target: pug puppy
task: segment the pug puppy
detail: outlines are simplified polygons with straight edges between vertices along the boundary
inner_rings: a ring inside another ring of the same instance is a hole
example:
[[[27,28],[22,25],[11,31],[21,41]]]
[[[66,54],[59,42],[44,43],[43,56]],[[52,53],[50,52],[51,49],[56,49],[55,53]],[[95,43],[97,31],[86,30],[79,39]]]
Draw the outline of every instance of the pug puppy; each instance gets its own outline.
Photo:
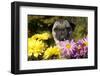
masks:
[[[73,32],[73,27],[71,27],[75,24],[70,23],[66,20],[61,19],[57,21],[56,21],[53,26],[52,31],[52,33],[54,40],[56,44],[60,42],[58,41],[62,41],[69,40],[71,38],[72,30]]]

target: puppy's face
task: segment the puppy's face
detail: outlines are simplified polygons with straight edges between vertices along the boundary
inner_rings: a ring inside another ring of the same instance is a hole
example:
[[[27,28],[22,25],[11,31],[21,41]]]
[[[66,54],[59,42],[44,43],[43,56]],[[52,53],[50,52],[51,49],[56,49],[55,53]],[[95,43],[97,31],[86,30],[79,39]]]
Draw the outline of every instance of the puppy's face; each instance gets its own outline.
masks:
[[[70,38],[72,30],[72,28],[68,21],[66,20],[58,20],[60,21],[56,21],[53,27],[52,32],[53,30],[53,36],[54,34],[53,38],[54,36],[58,41],[62,41],[67,40]]]

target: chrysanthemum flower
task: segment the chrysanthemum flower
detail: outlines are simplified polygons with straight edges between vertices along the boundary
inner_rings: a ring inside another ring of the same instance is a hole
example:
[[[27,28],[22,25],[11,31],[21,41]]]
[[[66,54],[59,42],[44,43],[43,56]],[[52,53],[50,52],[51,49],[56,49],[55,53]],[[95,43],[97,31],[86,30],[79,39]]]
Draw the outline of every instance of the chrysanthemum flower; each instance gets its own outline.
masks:
[[[84,46],[88,46],[88,38],[86,37],[87,38],[83,38],[82,41],[84,45]]]
[[[67,41],[62,41],[58,44],[60,44],[61,51],[62,53],[62,57],[70,57],[71,55],[72,53],[73,55],[73,50],[75,50],[76,44],[74,41],[75,40],[68,41],[70,40],[65,40]]]
[[[32,39],[45,40],[49,40],[47,39],[51,38],[51,34],[49,32],[45,32],[41,34],[36,34],[32,36]]]
[[[79,53],[80,57],[85,58],[83,57],[87,57],[88,49],[88,42],[87,38],[88,37],[84,38],[83,39],[78,41],[77,44],[77,50]]]
[[[58,47],[54,46],[55,47],[50,47],[46,49],[48,50],[45,50],[43,58],[46,59],[53,59],[58,58],[59,59],[61,55],[60,56],[61,52],[60,54],[60,49]]]
[[[41,41],[32,39],[33,38],[28,38],[28,56],[31,56],[33,53],[34,57],[36,57],[37,58],[40,54],[41,56],[41,54],[45,48],[45,44]]]

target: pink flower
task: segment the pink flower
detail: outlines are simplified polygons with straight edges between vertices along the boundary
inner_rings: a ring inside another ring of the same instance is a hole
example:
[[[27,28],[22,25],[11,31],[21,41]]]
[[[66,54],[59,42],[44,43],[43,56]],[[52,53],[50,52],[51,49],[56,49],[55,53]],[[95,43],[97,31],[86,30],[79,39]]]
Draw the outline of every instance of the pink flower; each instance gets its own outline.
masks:
[[[72,53],[73,55],[73,51],[74,51],[76,47],[76,42],[75,44],[74,40],[68,41],[70,40],[65,40],[67,41],[61,41],[59,44],[61,49],[62,55],[62,57],[66,57],[70,58],[71,56]]]
[[[87,58],[88,56],[88,41],[87,37],[86,37],[82,39],[77,41],[76,43],[73,39],[70,41],[71,40],[61,41],[60,40],[59,45],[61,50],[61,54],[62,56],[60,57],[65,58],[71,59],[82,58]]]
[[[83,39],[78,41],[77,44],[77,51],[79,54],[81,58],[83,58],[87,57],[88,49],[88,42],[87,38],[88,37],[84,38]]]

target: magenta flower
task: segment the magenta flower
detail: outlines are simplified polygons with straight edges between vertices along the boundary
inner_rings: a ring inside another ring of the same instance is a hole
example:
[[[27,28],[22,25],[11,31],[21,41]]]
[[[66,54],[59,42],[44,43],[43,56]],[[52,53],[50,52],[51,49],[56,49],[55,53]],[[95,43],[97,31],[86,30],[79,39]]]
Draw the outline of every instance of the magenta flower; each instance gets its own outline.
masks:
[[[87,57],[88,49],[88,42],[87,38],[88,37],[84,38],[83,39],[78,41],[77,44],[77,52],[79,53],[80,57],[80,58],[84,58]]]
[[[87,38],[83,38],[82,41],[85,47],[86,46],[87,48],[88,44],[88,38],[86,37]]]
[[[83,58],[87,58],[88,56],[88,41],[87,37],[85,38],[84,38],[80,40],[79,39],[76,43],[74,40],[69,41],[71,40],[61,41],[60,40],[59,45],[61,50],[61,54],[62,56],[60,57],[70,59]]]
[[[76,42],[75,44],[74,40],[68,41],[70,40],[65,40],[67,41],[61,41],[59,44],[61,49],[62,57],[66,58],[64,57],[69,58],[70,58],[72,54],[73,54],[76,47]]]

